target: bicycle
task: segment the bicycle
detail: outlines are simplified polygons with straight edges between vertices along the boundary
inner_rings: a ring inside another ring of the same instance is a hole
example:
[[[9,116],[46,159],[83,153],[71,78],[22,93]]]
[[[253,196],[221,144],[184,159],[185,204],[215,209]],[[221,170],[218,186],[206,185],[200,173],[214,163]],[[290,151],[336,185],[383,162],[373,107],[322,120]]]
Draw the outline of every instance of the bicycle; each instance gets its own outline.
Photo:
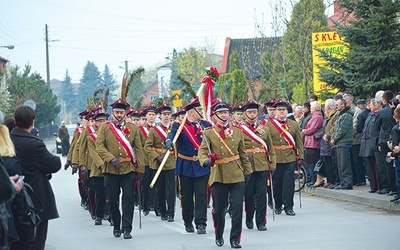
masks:
[[[295,184],[295,192],[299,192],[300,191],[304,188],[307,181],[307,174],[306,169],[302,164],[300,167],[296,165],[294,174]]]

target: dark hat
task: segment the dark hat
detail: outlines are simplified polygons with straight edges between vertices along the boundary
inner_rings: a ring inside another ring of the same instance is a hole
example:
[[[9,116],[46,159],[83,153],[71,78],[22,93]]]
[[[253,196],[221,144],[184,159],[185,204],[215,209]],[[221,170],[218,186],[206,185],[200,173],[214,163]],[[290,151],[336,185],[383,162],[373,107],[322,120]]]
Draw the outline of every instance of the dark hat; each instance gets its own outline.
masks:
[[[84,110],[78,114],[81,119],[85,118],[85,116],[91,111],[88,109],[86,109]]]
[[[119,110],[123,111],[127,110],[130,106],[130,104],[126,102],[122,102],[122,99],[119,99],[117,100],[113,103],[109,106],[111,106],[113,110]]]
[[[280,100],[276,102],[273,106],[274,108],[279,109],[284,109],[282,108],[287,109],[288,107],[288,103],[283,101],[280,101]]]
[[[94,111],[93,113],[91,109],[86,115],[85,118],[87,120],[92,120],[94,115],[95,115]]]
[[[188,111],[194,108],[195,108],[201,107],[201,105],[199,101],[198,97],[197,97],[190,102],[190,103],[185,106],[184,107],[185,111]]]
[[[126,111],[126,116],[129,117],[139,117],[139,111],[136,109],[134,109],[130,108],[130,109]]]
[[[148,107],[143,108],[139,111],[138,116],[141,118],[146,118],[146,109]]]
[[[108,113],[104,113],[106,112],[102,109],[101,109],[97,111],[96,111],[92,118],[93,119],[97,121],[98,120],[104,119],[108,119],[109,115],[110,116]]]
[[[233,112],[244,112],[244,105],[243,104],[239,104],[233,107]]]
[[[248,111],[254,110],[258,111],[258,109],[260,105],[256,102],[253,100],[251,100],[247,102],[244,106],[244,110],[247,110],[245,111],[250,110]]]
[[[144,112],[145,114],[145,115],[150,112],[158,113],[156,111],[157,107],[151,104],[152,105],[150,105],[146,107]]]
[[[356,105],[365,105],[366,103],[365,99],[359,99],[358,101],[357,99]]]
[[[180,110],[172,114],[172,117],[175,118],[179,116],[183,115],[187,112],[183,109],[180,109]]]
[[[222,103],[219,103],[216,105],[215,106],[213,109],[214,113],[216,112],[223,111],[230,111],[230,108],[228,104],[224,102],[220,102]]]
[[[276,100],[275,100],[273,98],[269,99],[266,103],[265,101],[264,106],[270,109],[274,109],[273,105],[278,101]]]
[[[172,108],[169,106],[165,104],[161,104],[158,108],[157,106],[156,112],[157,114],[168,113],[166,112],[170,113],[172,112]]]

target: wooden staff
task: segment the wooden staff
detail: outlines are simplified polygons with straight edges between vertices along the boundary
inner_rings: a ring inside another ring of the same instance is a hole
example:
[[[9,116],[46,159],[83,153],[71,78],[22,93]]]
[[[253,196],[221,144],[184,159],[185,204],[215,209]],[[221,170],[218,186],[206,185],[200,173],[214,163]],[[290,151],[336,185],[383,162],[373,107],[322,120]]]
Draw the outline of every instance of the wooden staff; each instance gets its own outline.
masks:
[[[170,150],[167,150],[166,154],[165,154],[163,159],[159,166],[155,175],[150,185],[150,188],[153,188],[164,166],[171,152]],[[188,112],[187,111],[172,141],[172,142],[174,146],[179,137],[183,129],[183,127],[186,122],[188,114]],[[196,95],[199,96],[203,89],[205,85],[206,84],[202,83]]]

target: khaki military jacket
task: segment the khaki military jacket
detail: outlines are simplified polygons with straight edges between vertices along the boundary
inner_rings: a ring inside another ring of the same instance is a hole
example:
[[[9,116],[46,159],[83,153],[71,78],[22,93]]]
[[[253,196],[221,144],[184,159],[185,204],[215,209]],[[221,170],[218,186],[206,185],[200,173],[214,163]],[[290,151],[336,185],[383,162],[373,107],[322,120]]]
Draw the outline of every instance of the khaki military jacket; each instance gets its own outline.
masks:
[[[253,171],[247,156],[242,131],[238,127],[231,126],[230,129],[234,131],[232,137],[226,137],[224,141],[235,156],[239,156],[239,159],[227,163],[215,164],[211,169],[211,173],[209,179],[209,184],[211,185],[215,182],[226,184],[244,182],[244,174],[251,174]],[[198,154],[200,165],[203,165],[204,161],[208,158],[209,149],[208,151],[207,141],[208,142],[212,153],[217,153],[217,160],[224,160],[224,159],[232,156],[213,130],[214,129],[218,134],[221,129],[215,126],[216,127],[207,128],[204,132],[203,139]]]
[[[79,159],[80,154],[79,153],[80,149],[80,145],[82,141],[83,135],[86,130],[86,127],[82,127],[82,131],[81,133],[78,137],[75,145],[74,148],[72,156],[72,164],[75,164],[79,166],[83,164],[80,164]]]
[[[100,156],[105,162],[105,166],[102,173],[108,173],[112,174],[121,175],[126,174],[133,171],[136,172],[144,173],[144,154],[142,144],[140,137],[140,132],[137,126],[133,125],[134,124],[125,123],[123,129],[129,129],[129,136],[126,137],[133,149],[137,162],[137,168],[135,169],[133,165],[130,161],[126,161],[122,162],[122,166],[120,168],[116,168],[109,162],[115,158],[129,158],[129,156],[125,150],[120,144],[116,137],[107,123],[103,123],[99,129],[97,135],[96,145],[96,149]]]
[[[67,161],[68,161],[72,162],[73,155],[76,143],[79,138],[79,136],[78,132],[75,131],[71,142],[70,149],[67,156]]]
[[[270,134],[270,129],[266,126],[259,124],[258,123],[254,131],[256,135],[262,139],[266,143],[268,151],[268,155],[264,152],[264,147],[256,141],[254,140],[244,133],[244,140],[247,154],[252,156],[254,160],[251,164],[253,171],[264,171],[272,169],[276,169],[276,158],[275,151]],[[248,123],[243,124],[251,129]]]
[[[276,157],[276,163],[287,163],[291,162],[296,161],[296,152],[285,139],[281,133],[275,128],[271,121],[266,124],[270,130],[271,139],[274,146]],[[295,142],[299,159],[304,159],[304,150],[302,137],[299,126],[297,122],[290,119],[286,119],[287,124],[288,128],[288,131],[292,136]]]
[[[166,150],[165,149],[164,141],[154,128],[151,128],[149,132],[148,138],[146,140],[144,149],[145,153],[148,157],[149,161],[149,165],[151,169],[156,169],[160,166],[160,162],[155,159],[160,155],[165,155]],[[172,152],[168,157],[168,158],[164,166],[163,165],[163,170],[170,170],[175,169],[176,162],[176,158],[174,154]]]
[[[102,159],[99,155],[96,149],[96,144],[92,137],[91,135],[87,136],[87,143],[89,155],[87,157],[91,159],[91,163],[90,167],[91,171],[90,173],[90,177],[100,177],[104,176],[101,169],[100,168],[101,165],[104,165],[104,161]]]
[[[143,152],[144,150],[144,149],[147,138],[143,131],[142,132],[142,128],[139,128],[140,132],[140,137],[142,142]],[[150,166],[150,159],[148,155],[146,153],[144,156],[144,160],[145,166]],[[143,127],[146,127],[148,130],[150,134],[150,132],[151,126],[147,124]]]
[[[82,133],[79,140],[79,156],[78,160],[79,166],[86,166],[87,169],[90,170],[91,160],[91,159],[89,156],[88,148],[87,143],[87,138],[89,135],[88,129],[86,128]]]

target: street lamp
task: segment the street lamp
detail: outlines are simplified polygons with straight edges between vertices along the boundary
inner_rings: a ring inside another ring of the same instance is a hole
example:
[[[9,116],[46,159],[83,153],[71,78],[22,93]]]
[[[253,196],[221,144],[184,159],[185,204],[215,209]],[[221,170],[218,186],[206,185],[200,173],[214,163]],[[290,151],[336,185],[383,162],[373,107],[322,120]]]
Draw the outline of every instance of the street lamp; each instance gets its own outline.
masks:
[[[14,49],[15,46],[13,45],[3,45],[5,46],[0,46],[0,48],[6,48],[10,50]]]

